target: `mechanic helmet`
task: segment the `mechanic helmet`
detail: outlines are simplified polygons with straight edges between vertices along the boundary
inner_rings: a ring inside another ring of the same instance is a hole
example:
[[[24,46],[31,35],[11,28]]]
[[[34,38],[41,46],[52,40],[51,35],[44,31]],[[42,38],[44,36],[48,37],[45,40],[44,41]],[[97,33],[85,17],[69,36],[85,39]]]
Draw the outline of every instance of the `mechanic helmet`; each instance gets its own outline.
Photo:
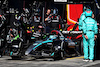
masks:
[[[36,9],[34,15],[36,16],[40,16],[40,9]]]
[[[58,14],[58,9],[55,8],[53,11],[53,14],[56,15]]]
[[[86,17],[92,17],[92,13],[94,13],[90,10],[92,9],[87,8],[85,12]]]

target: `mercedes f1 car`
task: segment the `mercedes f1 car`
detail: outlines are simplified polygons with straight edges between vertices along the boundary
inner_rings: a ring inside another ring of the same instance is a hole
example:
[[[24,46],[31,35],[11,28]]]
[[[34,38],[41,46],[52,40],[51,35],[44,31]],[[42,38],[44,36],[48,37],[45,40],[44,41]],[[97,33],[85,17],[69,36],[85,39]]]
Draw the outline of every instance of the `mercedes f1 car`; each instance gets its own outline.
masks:
[[[67,53],[67,51],[66,53],[67,47],[68,45],[72,46],[76,46],[75,45],[74,41],[73,43],[72,40],[65,38],[61,32],[56,30],[53,30],[49,36],[50,37],[45,40],[40,40],[34,41],[36,42],[31,45],[30,46],[25,52],[25,55],[30,56],[32,56],[36,58],[43,57],[51,57],[55,60],[60,59],[64,59]],[[55,33],[57,34],[54,34]]]

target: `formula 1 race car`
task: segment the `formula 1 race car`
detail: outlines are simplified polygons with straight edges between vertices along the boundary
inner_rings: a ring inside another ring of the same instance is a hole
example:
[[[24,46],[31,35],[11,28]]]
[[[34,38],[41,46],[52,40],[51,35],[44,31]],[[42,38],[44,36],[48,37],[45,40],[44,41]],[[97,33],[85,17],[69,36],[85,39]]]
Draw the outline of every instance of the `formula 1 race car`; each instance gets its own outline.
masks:
[[[50,34],[49,38],[48,38],[44,41],[45,40],[40,40],[34,41],[36,42],[32,44],[25,52],[25,56],[32,56],[36,58],[43,57],[51,57],[55,60],[59,59],[63,59],[66,58],[66,53],[67,55],[66,49],[67,51],[67,47],[68,45],[72,46],[70,45],[75,46],[75,44],[76,43],[72,42],[72,40],[65,38],[60,31],[54,30],[50,32],[53,34]],[[54,34],[55,33],[57,34]]]

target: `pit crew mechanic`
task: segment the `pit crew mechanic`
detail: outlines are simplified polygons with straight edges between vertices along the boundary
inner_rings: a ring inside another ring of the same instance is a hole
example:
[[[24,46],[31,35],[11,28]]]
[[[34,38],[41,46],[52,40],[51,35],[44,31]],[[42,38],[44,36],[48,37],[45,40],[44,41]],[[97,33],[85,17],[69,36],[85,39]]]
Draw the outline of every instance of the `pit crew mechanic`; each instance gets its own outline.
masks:
[[[50,17],[52,16],[51,11],[48,7],[47,12],[45,15],[45,19],[46,29],[46,33],[49,33],[51,31],[50,28],[51,27],[50,23],[51,21]]]
[[[88,61],[93,62],[94,58],[94,50],[95,42],[94,41],[97,37],[98,30],[97,25],[97,23],[92,17],[93,12],[89,9],[86,9],[85,13],[86,19],[84,19],[84,22],[82,27],[84,36],[82,37],[85,37],[85,40],[83,40],[84,46],[83,44],[84,50],[84,61]],[[89,50],[89,54],[88,55],[88,50]],[[89,45],[89,49],[88,48]]]

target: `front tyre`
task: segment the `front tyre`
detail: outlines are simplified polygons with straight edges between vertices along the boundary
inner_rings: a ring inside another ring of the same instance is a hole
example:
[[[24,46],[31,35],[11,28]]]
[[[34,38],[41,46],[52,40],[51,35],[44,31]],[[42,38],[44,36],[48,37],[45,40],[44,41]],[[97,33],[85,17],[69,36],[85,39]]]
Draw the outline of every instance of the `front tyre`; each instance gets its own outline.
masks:
[[[66,59],[66,53],[67,55],[66,51],[67,49],[66,48],[68,43],[66,43],[63,41],[62,40],[61,47],[61,54],[60,52],[61,58],[62,60]]]

